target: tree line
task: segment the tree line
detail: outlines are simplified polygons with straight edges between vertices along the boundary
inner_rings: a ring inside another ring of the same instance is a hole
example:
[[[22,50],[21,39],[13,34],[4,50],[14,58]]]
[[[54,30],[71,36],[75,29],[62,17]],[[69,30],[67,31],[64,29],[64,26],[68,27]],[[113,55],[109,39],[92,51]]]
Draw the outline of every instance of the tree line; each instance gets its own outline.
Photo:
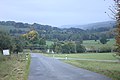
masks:
[[[79,28],[66,28],[62,29],[60,28],[54,27],[47,25],[43,25],[35,23],[31,24],[19,22],[9,21],[0,21],[0,25],[2,26],[2,25],[6,26],[7,29],[7,26],[13,26],[13,28],[11,28],[9,32],[11,33],[9,34],[16,35],[16,34],[19,35],[24,34],[31,30],[33,30],[33,29],[37,31],[39,35],[40,35],[46,39],[47,40],[53,41],[57,39],[57,40],[62,41],[72,41],[87,40],[98,40],[104,37],[105,38],[109,39],[110,38],[114,38],[115,35],[114,30],[115,27],[114,26],[110,28],[109,29],[109,25],[108,27],[103,27],[99,28],[91,29],[84,30]]]
[[[55,43],[51,45],[49,49],[52,51],[52,50],[56,53],[69,53],[67,54],[74,53],[83,53],[87,50],[86,49],[82,44],[81,42],[65,41],[67,42],[53,42]]]
[[[10,53],[14,53],[23,52],[23,48],[24,49],[27,47],[31,48],[32,50],[33,46],[41,47],[39,46],[44,47],[45,47],[46,43],[46,40],[40,36],[39,35],[37,32],[38,31],[33,30],[31,31],[28,32],[28,33],[20,35],[15,36],[11,36],[10,34],[6,32],[0,31],[0,50],[3,54],[3,50],[5,49],[9,49],[10,51]]]

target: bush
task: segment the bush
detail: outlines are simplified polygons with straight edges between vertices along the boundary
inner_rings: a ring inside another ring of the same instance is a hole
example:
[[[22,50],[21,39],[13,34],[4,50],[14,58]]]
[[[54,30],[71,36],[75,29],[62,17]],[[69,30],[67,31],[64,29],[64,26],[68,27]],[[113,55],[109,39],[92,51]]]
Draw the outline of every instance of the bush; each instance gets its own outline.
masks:
[[[111,52],[112,50],[112,48],[110,47],[100,47],[98,51],[98,52],[102,53],[107,52]]]
[[[109,40],[108,40],[105,38],[101,38],[100,41],[102,44],[106,44]]]
[[[85,46],[84,46],[80,44],[76,44],[76,52],[78,53],[82,53],[86,51],[86,50]]]
[[[75,48],[75,43],[71,42],[67,42],[69,43],[65,43],[62,47],[62,53],[75,53],[76,49]]]

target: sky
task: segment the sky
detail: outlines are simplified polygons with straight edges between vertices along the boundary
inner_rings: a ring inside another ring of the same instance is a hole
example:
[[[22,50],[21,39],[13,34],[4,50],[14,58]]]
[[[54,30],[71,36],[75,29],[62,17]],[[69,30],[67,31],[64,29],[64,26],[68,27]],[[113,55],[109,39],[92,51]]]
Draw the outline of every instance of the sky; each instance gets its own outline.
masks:
[[[0,21],[12,21],[28,23],[37,23],[42,24],[49,25],[57,27],[59,27],[63,25],[80,25],[92,23],[99,22],[107,21],[112,20],[105,12],[109,13],[107,14],[111,14],[111,13],[108,8],[109,8],[109,6],[113,5],[113,0],[105,0],[107,1],[101,0],[0,0]]]

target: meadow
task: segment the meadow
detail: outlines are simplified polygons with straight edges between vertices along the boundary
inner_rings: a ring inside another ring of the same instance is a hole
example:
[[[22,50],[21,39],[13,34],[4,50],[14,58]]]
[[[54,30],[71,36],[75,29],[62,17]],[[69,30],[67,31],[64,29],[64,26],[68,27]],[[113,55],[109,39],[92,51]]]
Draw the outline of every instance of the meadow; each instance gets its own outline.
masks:
[[[87,48],[95,48],[95,49],[103,47],[108,47],[115,48],[115,39],[108,39],[109,41],[105,44],[100,43],[100,41],[98,39],[97,41],[93,40],[83,40],[82,46],[83,45]],[[46,41],[46,45],[50,46],[55,42],[52,41]]]
[[[87,48],[99,49],[100,48],[104,47],[104,48],[108,47],[111,48],[115,48],[116,47],[115,44],[115,39],[109,39],[109,41],[105,44],[100,43],[100,41],[98,39],[97,41],[93,40],[87,40],[83,41],[83,45]]]
[[[90,59],[103,60],[117,60],[113,55],[115,54],[113,53],[86,53],[82,54],[84,53],[80,54],[82,53],[78,54],[79,53],[75,54],[43,54],[46,56],[53,57],[53,56],[54,55],[54,57],[58,58],[66,58],[67,55],[67,58],[72,58],[85,59]]]
[[[46,45],[49,47],[53,44],[55,43],[51,41],[46,41]]]

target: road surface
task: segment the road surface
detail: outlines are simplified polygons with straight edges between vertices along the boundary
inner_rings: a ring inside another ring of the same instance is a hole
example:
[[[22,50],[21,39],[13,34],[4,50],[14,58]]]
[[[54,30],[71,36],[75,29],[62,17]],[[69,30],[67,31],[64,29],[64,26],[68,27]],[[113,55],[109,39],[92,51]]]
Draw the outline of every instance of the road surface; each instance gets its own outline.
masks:
[[[92,72],[87,70],[75,67],[71,65],[67,64],[55,59],[46,57],[40,54],[32,53],[31,55],[31,59],[30,72],[28,78],[28,80],[111,80],[111,79],[103,75],[101,75],[97,73]]]

